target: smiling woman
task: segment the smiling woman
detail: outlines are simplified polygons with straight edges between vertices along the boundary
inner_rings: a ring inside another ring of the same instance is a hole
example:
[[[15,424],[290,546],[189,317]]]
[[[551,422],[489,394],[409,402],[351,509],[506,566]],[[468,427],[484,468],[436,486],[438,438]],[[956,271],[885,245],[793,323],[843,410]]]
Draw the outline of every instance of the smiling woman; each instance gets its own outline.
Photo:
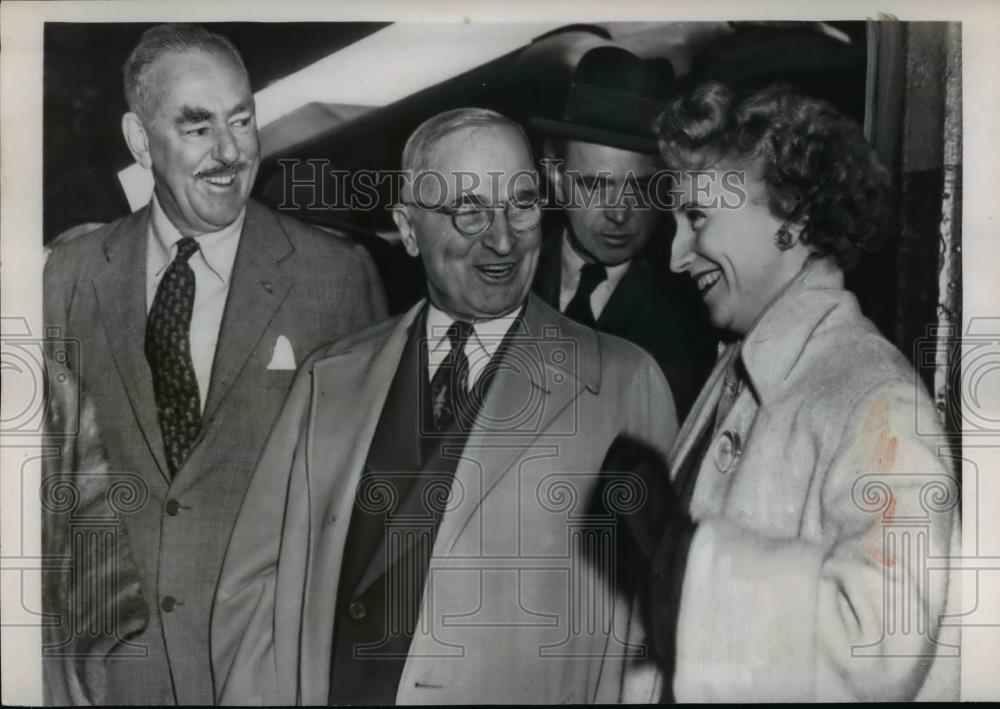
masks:
[[[914,417],[936,422],[933,406],[906,360],[862,314],[855,297],[844,288],[843,270],[880,241],[889,180],[857,126],[826,104],[776,86],[740,100],[719,84],[708,84],[671,103],[660,121],[661,150],[667,163],[685,177],[670,267],[694,278],[714,322],[737,338],[723,353],[679,435],[671,456],[671,479],[653,508],[675,510],[668,522],[650,515],[636,538],[660,540],[644,563],[651,570],[645,585],[650,638],[678,701],[787,701],[957,698],[959,664],[942,650],[958,643],[956,629],[938,625],[943,615],[954,611],[959,589],[954,574],[926,574],[926,558],[957,554],[959,489],[937,429],[915,432]],[[727,199],[725,173],[741,171],[745,198],[735,205]],[[942,490],[941,505],[928,503],[929,488]],[[920,528],[894,529],[896,519],[913,520]]]
[[[859,126],[826,103],[794,93],[779,84],[740,101],[722,84],[710,83],[673,102],[661,118],[661,149],[666,163],[681,172],[681,213],[671,259],[672,270],[689,273],[697,282],[716,325],[744,335],[766,306],[811,258],[830,255],[844,271],[854,266],[862,252],[876,250],[886,234],[890,176],[863,138]],[[728,199],[726,176],[735,174],[740,178],[746,199],[735,205]]]

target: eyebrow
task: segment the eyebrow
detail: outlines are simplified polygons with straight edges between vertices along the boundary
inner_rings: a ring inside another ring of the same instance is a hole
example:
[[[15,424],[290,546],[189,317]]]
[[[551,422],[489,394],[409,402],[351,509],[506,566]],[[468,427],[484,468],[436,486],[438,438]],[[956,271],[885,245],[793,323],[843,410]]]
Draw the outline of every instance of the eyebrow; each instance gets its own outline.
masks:
[[[685,202],[679,206],[679,210],[683,211],[696,210],[701,210],[708,209],[709,207],[696,202]]]
[[[245,112],[251,112],[253,109],[253,102],[252,100],[248,102],[242,102],[236,105],[229,113],[229,118],[237,114]]]
[[[215,117],[215,113],[205,108],[196,106],[185,105],[180,109],[180,114],[176,121],[177,124],[189,124],[206,122],[210,121]],[[251,110],[252,102],[241,102],[234,107],[228,114],[229,117],[242,113],[247,112]]]
[[[216,115],[210,110],[200,107],[185,105],[180,109],[180,114],[176,121],[177,124],[183,124],[200,123],[209,121]]]

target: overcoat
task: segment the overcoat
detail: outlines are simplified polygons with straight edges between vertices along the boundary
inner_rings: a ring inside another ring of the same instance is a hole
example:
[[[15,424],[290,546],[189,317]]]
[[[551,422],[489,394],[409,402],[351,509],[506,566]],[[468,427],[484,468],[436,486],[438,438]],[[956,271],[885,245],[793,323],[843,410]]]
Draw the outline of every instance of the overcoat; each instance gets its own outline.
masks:
[[[844,289],[842,272],[829,257],[809,263],[752,328],[740,347],[732,344],[722,355],[680,433],[670,461],[674,481],[683,489],[685,476],[697,474],[690,511],[698,524],[688,555],[680,602],[673,687],[677,701],[758,701],[958,699],[958,619],[943,614],[957,612],[958,585],[947,569],[949,557],[959,554],[960,498],[952,460],[932,405],[911,365],[862,314],[854,296]],[[733,358],[740,356],[746,385],[718,425],[714,414]]]
[[[434,547],[418,623],[396,693],[397,704],[574,703],[619,699],[625,658],[639,649],[628,629],[630,602],[615,594],[600,559],[581,550],[610,550],[614,521],[587,513],[607,451],[622,435],[666,454],[678,428],[667,384],[653,359],[634,345],[577,324],[530,296],[462,451]],[[413,324],[423,306],[421,302],[406,314],[320,352],[303,366],[254,476],[228,549],[214,607],[212,638],[216,690],[223,704],[323,704],[327,702],[338,583],[356,490],[380,415]],[[640,492],[623,485],[609,485],[610,506],[641,504]]]

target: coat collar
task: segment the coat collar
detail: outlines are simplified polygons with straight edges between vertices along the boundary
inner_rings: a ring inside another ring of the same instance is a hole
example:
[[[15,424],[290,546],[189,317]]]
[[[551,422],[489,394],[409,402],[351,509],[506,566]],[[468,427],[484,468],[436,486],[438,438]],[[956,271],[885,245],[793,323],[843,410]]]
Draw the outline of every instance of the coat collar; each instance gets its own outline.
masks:
[[[786,379],[801,356],[809,339],[831,312],[854,297],[844,289],[843,273],[832,257],[822,257],[807,263],[802,270],[785,288],[762,314],[743,340],[741,355],[750,383],[759,399],[763,402]]]
[[[594,393],[599,393],[601,382],[601,355],[597,334],[594,330],[575,323],[557,312],[533,292],[528,298],[521,318],[511,326],[511,334],[521,338],[571,338],[577,351],[576,363],[557,357],[549,363],[554,369],[578,379]],[[396,341],[403,343],[428,302],[422,299],[399,318],[395,330]],[[335,351],[338,356],[359,348],[364,348],[369,341],[359,340],[345,349]]]

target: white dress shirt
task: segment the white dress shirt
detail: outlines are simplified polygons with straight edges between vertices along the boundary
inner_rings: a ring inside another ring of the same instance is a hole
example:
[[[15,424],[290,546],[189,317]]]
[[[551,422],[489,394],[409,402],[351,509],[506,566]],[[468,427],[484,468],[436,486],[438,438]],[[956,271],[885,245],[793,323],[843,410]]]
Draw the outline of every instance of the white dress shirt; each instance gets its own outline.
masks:
[[[467,341],[464,350],[469,363],[468,389],[471,389],[493,356],[512,325],[523,309],[523,306],[516,311],[500,318],[485,320],[477,320],[473,322],[473,333]],[[428,359],[428,379],[431,380],[451,350],[451,343],[446,333],[455,319],[430,303],[426,320],[426,328]]]
[[[561,256],[560,299],[559,311],[564,313],[577,290],[582,267],[586,262],[574,248],[570,242],[568,233],[564,231],[562,239]],[[626,262],[615,266],[606,266],[607,278],[596,287],[590,297],[590,304],[595,320],[599,318],[615,289],[627,271],[630,262]]]
[[[204,410],[220,328],[245,215],[245,207],[234,222],[221,230],[197,237],[200,249],[189,260],[195,279],[196,288],[191,321],[190,336],[191,355],[199,390],[201,406]],[[183,236],[167,217],[154,194],[152,199],[147,241],[146,279],[147,283],[147,314],[151,308],[160,282],[166,270],[177,254],[177,244]]]

